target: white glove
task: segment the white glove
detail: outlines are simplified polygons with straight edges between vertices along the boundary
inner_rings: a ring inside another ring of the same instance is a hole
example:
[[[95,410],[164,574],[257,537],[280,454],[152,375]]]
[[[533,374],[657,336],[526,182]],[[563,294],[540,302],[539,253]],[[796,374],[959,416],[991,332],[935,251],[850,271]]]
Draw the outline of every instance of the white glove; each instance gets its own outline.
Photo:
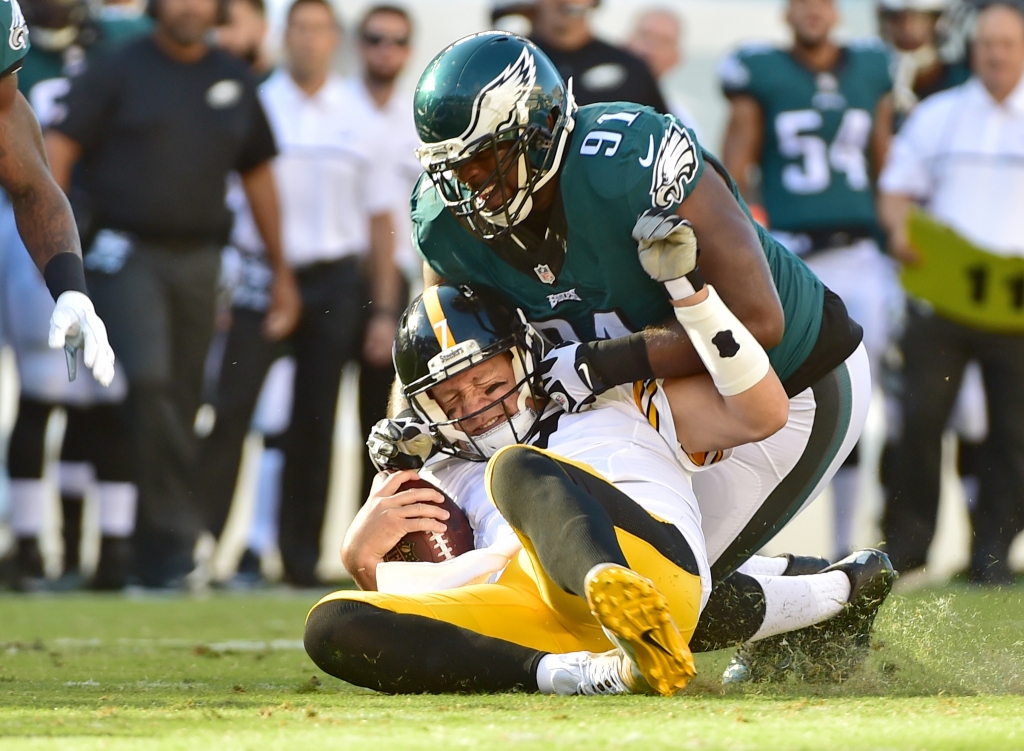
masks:
[[[698,251],[696,236],[690,223],[674,213],[656,211],[652,209],[644,212],[639,218],[632,231],[632,236],[638,243],[639,260],[644,269],[653,280],[660,282],[668,282],[685,276],[696,268]]]
[[[421,468],[434,448],[433,439],[426,424],[410,409],[404,411],[392,419],[382,419],[372,427],[367,440],[367,446],[371,460],[379,470],[391,469],[398,470]]]
[[[96,313],[92,302],[87,295],[76,291],[66,291],[59,296],[50,321],[49,346],[56,349],[64,346],[69,355],[69,379],[74,381],[75,373],[72,365],[75,349],[84,348],[84,363],[92,372],[95,379],[104,386],[109,386],[114,376],[114,353],[109,343],[104,323]]]
[[[566,413],[577,413],[589,409],[599,395],[608,389],[601,381],[587,358],[579,353],[580,343],[568,342],[560,344],[547,352],[538,364],[537,372],[544,390]]]

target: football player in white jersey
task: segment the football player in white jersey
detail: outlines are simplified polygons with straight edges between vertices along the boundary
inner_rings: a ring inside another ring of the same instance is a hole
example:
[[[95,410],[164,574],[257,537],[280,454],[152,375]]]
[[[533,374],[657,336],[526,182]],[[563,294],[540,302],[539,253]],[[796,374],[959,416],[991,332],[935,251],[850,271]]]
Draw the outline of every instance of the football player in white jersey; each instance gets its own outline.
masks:
[[[711,374],[663,383],[649,381],[607,390],[586,413],[565,413],[539,389],[540,336],[489,289],[445,284],[428,288],[408,309],[400,322],[394,363],[406,397],[429,426],[439,451],[421,472],[467,512],[477,549],[442,564],[381,563],[384,555],[409,531],[444,532],[448,512],[435,505],[441,495],[430,489],[401,490],[417,474],[409,470],[377,477],[373,493],[348,533],[342,559],[365,592],[340,591],[321,599],[307,618],[305,649],[323,670],[351,683],[389,692],[501,691],[517,689],[553,693],[676,693],[695,674],[691,654],[701,614],[712,592],[699,510],[689,479],[698,468],[679,450],[680,437],[706,450],[744,440],[746,433],[785,420],[787,397],[761,346],[707,286],[681,303],[679,318]],[[749,578],[769,597],[754,639],[826,622],[820,629],[863,656],[871,623],[895,576],[882,553],[866,551],[812,576],[734,575],[738,591]],[[665,392],[693,409],[674,420]]]

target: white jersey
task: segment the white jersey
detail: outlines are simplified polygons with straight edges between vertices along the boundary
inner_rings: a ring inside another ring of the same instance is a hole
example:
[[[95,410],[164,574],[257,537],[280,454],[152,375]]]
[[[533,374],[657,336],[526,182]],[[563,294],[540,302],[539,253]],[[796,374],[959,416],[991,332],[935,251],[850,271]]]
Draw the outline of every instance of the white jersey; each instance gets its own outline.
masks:
[[[587,465],[627,495],[654,517],[677,526],[689,544],[698,563],[706,593],[710,587],[710,569],[707,559],[699,509],[690,481],[692,469],[684,466],[666,396],[655,380],[642,384],[616,387],[599,397],[592,409],[578,414],[570,414],[550,409],[543,417],[537,434],[530,443],[567,459]],[[466,513],[474,530],[475,546],[479,549],[501,544],[513,532],[487,495],[484,479],[487,464],[441,456],[430,461],[421,473],[423,477],[445,491]]]

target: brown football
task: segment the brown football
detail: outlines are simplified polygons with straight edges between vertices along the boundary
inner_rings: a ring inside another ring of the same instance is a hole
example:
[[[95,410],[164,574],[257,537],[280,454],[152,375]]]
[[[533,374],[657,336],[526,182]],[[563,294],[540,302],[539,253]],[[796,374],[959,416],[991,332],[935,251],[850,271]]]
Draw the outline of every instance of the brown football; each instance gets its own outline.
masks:
[[[448,495],[425,480],[421,479],[407,482],[400,486],[399,491],[420,487],[438,490],[445,498],[441,506],[451,514],[444,524],[448,527],[445,533],[415,532],[407,534],[384,556],[384,561],[431,562],[439,563],[449,560],[474,549],[474,535],[467,516],[462,510]]]

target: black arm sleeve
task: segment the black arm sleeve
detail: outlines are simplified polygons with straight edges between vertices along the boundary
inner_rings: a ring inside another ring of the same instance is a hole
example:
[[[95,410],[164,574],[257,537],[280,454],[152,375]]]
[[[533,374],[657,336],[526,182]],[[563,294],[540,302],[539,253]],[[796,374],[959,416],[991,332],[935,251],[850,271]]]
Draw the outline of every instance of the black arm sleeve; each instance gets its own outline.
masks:
[[[249,127],[246,139],[235,163],[235,167],[238,172],[243,173],[260,165],[277,155],[276,143],[264,110],[254,91]]]
[[[642,331],[625,337],[608,340],[602,340],[582,344],[579,349],[579,353],[587,358],[593,370],[602,384],[609,387],[646,380],[654,377],[647,353],[646,343]]]

